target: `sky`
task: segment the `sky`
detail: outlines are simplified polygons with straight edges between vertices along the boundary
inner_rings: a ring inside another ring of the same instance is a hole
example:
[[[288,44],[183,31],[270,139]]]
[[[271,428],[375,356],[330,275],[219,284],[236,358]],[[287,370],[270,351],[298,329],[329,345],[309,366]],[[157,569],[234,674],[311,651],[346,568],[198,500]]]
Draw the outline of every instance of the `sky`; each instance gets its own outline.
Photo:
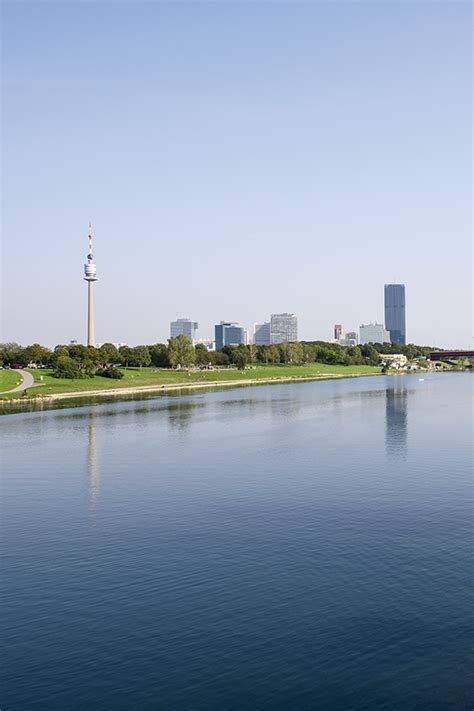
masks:
[[[87,294],[83,276],[89,220],[94,230],[94,253],[99,279],[95,285],[96,337],[99,342],[153,343],[167,340],[170,320],[183,316],[199,322],[198,338],[212,337],[214,323],[233,320],[248,328],[281,311],[298,315],[300,339],[331,339],[335,322],[352,331],[371,321],[383,322],[383,285],[394,282],[406,284],[408,341],[445,347],[472,348],[472,224],[471,3],[454,1],[302,2],[234,2],[18,1],[2,3],[2,340],[53,345],[86,338]]]

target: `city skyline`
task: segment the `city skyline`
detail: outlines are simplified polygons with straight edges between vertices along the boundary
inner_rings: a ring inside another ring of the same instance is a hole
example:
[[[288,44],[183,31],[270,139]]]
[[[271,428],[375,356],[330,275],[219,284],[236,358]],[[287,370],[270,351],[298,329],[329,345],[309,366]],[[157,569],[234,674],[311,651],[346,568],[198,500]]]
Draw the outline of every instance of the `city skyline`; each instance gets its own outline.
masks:
[[[58,343],[84,339],[85,293],[76,265],[83,260],[84,223],[92,221],[101,281],[95,304],[95,338],[100,342],[165,342],[170,321],[190,312],[204,325],[199,335],[212,337],[212,325],[229,317],[249,327],[269,313],[287,310],[298,315],[300,339],[328,340],[334,322],[355,328],[367,321],[385,322],[380,283],[405,283],[409,292],[409,341],[451,348],[471,347],[471,233],[470,8],[461,3],[431,4],[427,15],[423,3],[345,4],[343,13],[338,3],[254,4],[146,3],[137,14],[130,4],[4,3],[3,120],[4,231],[9,259],[4,261],[2,341]],[[56,265],[54,284],[44,281],[44,271],[53,254]],[[136,277],[129,290],[132,263]]]

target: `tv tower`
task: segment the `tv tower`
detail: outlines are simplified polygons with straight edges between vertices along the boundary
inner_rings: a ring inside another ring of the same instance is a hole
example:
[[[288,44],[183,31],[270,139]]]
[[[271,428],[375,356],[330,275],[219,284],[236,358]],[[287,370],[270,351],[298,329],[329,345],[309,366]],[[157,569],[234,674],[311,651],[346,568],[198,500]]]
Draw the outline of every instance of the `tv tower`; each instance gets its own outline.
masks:
[[[87,346],[95,346],[94,313],[94,306],[93,283],[97,280],[96,271],[96,266],[93,260],[92,245],[92,228],[89,222],[89,228],[88,239],[89,247],[87,257],[87,262],[84,266],[84,278],[88,283],[88,323]]]

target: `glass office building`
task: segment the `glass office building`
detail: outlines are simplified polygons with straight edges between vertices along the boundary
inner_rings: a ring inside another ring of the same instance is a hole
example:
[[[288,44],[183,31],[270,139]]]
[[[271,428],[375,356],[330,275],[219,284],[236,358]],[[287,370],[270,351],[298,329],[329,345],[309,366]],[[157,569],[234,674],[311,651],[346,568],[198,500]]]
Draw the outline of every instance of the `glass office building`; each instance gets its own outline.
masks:
[[[405,284],[386,284],[384,288],[385,320],[385,328],[389,331],[391,343],[396,343],[400,345],[406,345],[406,315],[405,288]]]
[[[262,324],[254,324],[254,341],[255,345],[271,345],[270,330],[270,322],[266,322]]]
[[[170,323],[170,333],[171,337],[176,337],[181,334],[183,334],[189,338],[194,345],[196,336],[196,332],[198,328],[198,323],[186,318],[180,318]]]
[[[247,345],[247,330],[235,323],[227,322],[220,322],[220,324],[215,325],[215,347],[217,351],[228,345],[235,346],[243,344]]]
[[[297,318],[294,314],[286,313],[280,314],[271,314],[270,330],[271,344],[278,344],[284,342],[295,342],[298,340],[297,329]]]

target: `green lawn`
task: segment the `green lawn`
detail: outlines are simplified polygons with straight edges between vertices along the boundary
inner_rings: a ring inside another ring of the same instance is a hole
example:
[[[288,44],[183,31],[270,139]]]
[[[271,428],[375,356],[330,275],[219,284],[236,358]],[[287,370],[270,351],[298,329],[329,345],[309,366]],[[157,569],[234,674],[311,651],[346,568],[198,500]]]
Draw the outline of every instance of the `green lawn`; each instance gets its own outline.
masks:
[[[22,382],[23,380],[22,376],[17,371],[8,369],[0,369],[0,392],[14,388],[17,384]]]
[[[125,377],[121,380],[115,380],[99,377],[70,380],[53,378],[51,370],[31,370],[36,382],[41,382],[43,386],[28,390],[28,396],[33,395],[37,397],[54,393],[83,392],[89,390],[106,390],[118,388],[173,384],[187,384],[209,382],[219,382],[231,380],[240,380],[265,378],[322,376],[336,374],[348,375],[355,374],[367,374],[380,372],[380,367],[328,365],[315,363],[307,365],[297,366],[273,365],[252,367],[242,371],[232,369],[205,371],[182,371],[148,368],[121,368]],[[14,394],[1,396],[4,400],[16,396]]]

